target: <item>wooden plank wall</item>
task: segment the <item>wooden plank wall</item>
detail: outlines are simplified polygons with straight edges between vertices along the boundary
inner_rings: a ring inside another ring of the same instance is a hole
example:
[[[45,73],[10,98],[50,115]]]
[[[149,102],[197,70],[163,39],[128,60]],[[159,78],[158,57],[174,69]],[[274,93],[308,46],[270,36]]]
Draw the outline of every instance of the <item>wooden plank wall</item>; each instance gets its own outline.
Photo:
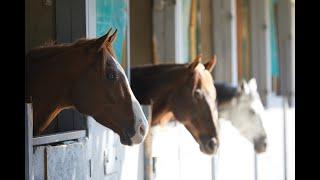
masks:
[[[55,38],[55,2],[57,1],[52,1],[52,4],[45,4],[43,0],[26,0],[25,3],[25,39],[25,52],[27,52],[32,48],[42,45],[46,42],[50,40],[54,40]]]
[[[237,0],[236,2],[237,26],[237,49],[238,71],[238,80],[239,82],[243,79],[249,80],[252,76],[252,72],[251,53],[251,42],[250,34],[251,34],[250,30],[249,1],[247,0]]]
[[[212,9],[213,15],[213,40],[214,52],[217,56],[217,64],[215,68],[214,75],[215,80],[221,81],[225,81],[232,84],[236,85],[238,80],[237,75],[238,75],[237,70],[237,59],[236,26],[236,6],[234,0],[213,0],[212,5],[213,3],[213,11]]]
[[[146,64],[151,64],[153,56],[152,49],[153,45],[152,40],[152,0],[130,0],[130,52],[131,66],[134,66]]]
[[[196,34],[196,24],[197,17],[196,19],[197,11],[197,7],[198,1],[196,0],[191,0],[190,20],[189,27],[189,33],[190,45],[189,47],[190,59],[195,59],[195,58],[197,55],[196,47],[197,43]]]
[[[295,18],[294,13],[295,3],[289,0],[279,0],[278,2],[277,13],[278,17],[277,21],[278,27],[279,54],[280,70],[280,94],[283,95],[288,96],[289,104],[290,106],[294,104],[295,88],[295,54],[294,26],[295,28],[294,20]]]
[[[252,61],[253,75],[257,80],[258,91],[261,97],[261,99],[264,105],[268,106],[268,99],[270,95],[271,91],[271,57],[270,34],[270,21],[269,1],[267,0],[257,1],[253,0],[249,0],[250,4],[250,10],[251,24],[250,28],[251,32],[251,44],[252,49],[251,53]]]
[[[242,79],[243,75],[243,69],[242,65],[243,61],[242,56],[243,58],[243,52],[241,46],[242,48],[241,42],[242,44],[242,35],[243,31],[242,26],[243,26],[241,8],[241,4],[242,0],[237,0],[236,2],[236,6],[237,24],[237,50],[238,68],[238,81]]]
[[[201,35],[201,52],[203,59],[204,63],[205,62],[209,60],[213,57],[213,35],[212,31],[213,25],[212,1],[210,0],[202,0],[200,1],[201,25],[200,33]]]

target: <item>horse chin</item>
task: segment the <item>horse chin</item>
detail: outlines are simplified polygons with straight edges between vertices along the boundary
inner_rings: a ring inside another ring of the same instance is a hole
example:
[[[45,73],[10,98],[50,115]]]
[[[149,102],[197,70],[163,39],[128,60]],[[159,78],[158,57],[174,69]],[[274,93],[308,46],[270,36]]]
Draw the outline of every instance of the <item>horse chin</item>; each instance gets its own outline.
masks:
[[[207,147],[202,144],[200,144],[199,147],[201,152],[207,155],[210,155],[211,156],[216,154],[217,153],[217,149],[218,149],[216,145],[213,149],[209,148],[205,148]]]
[[[266,148],[267,148],[266,144],[262,143],[255,143],[254,145],[254,149],[257,154],[260,154],[266,152]]]

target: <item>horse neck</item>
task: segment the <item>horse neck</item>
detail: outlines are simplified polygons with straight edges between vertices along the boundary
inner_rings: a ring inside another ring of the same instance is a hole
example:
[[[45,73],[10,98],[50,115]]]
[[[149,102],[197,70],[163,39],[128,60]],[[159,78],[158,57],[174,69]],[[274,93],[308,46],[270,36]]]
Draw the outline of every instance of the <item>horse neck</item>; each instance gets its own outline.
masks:
[[[26,71],[27,80],[26,84],[27,88],[27,97],[31,96],[34,109],[34,113],[35,133],[39,134],[54,118],[62,109],[72,107],[72,104],[69,96],[73,83],[89,65],[89,63],[83,50],[79,49],[72,49],[60,47],[49,49],[51,48],[36,49],[35,51],[31,51],[27,56],[26,61],[27,66]]]
[[[30,93],[30,88],[36,90],[36,88],[43,89],[43,85],[50,86],[46,88],[52,87],[55,91],[64,90],[72,85],[73,81],[74,81],[80,77],[82,72],[93,62],[89,60],[91,58],[88,58],[85,50],[79,48],[67,47],[54,47],[50,48],[36,49],[35,51],[31,51],[27,56],[26,62],[27,66],[26,65],[27,87],[27,91],[29,91],[29,95],[33,93],[31,89]]]
[[[185,82],[188,76],[187,74],[187,66],[180,64],[167,64],[165,65],[161,65],[143,66],[131,68],[131,87],[139,102],[146,105],[150,105],[152,101],[153,102],[157,101],[163,97],[167,97],[183,83]]]

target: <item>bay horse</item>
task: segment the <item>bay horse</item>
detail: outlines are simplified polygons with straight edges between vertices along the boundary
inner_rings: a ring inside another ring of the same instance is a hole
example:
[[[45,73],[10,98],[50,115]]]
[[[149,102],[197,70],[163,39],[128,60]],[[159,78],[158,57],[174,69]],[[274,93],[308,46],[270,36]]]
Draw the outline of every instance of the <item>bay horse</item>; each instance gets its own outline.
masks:
[[[120,64],[116,61],[113,49],[112,44],[116,37],[117,29],[110,36],[111,28],[104,36],[94,39],[81,39],[71,44],[67,44],[44,46],[33,49],[26,55],[26,102],[32,102],[34,110],[33,121],[34,127],[33,131],[34,135],[40,135],[48,126],[58,113],[67,108],[75,108],[81,113],[91,116],[104,126],[110,128],[120,136],[121,144],[128,145],[138,144],[142,142],[148,130],[148,123],[139,103],[132,92],[127,78],[123,69]]]
[[[216,97],[216,91],[214,85],[214,81],[210,73],[214,67],[216,62],[215,58],[205,64],[200,63],[200,55],[192,63],[182,64],[170,64],[148,65],[139,66],[131,68],[131,86],[134,93],[141,104],[146,105],[152,105],[152,114],[151,127],[159,124],[163,125],[172,119],[173,117],[184,125],[199,145],[202,152],[210,155],[216,153],[219,143],[217,124],[218,118],[217,108],[215,103]]]
[[[224,119],[230,121],[233,126],[247,139],[253,144],[256,153],[262,153],[266,151],[267,145],[267,137],[262,121],[262,116],[264,112],[264,108],[259,95],[257,91],[257,84],[255,79],[251,79],[248,83],[243,80],[239,87],[230,85],[226,83],[222,82],[215,82],[214,86],[215,85],[217,93],[218,110],[219,114],[219,118]]]

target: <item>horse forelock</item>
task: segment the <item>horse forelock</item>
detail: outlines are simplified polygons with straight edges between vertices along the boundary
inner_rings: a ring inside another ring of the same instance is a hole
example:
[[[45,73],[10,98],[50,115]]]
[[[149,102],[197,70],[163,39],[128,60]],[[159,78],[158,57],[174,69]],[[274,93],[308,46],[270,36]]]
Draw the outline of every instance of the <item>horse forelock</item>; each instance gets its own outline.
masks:
[[[196,66],[195,70],[198,71],[205,71],[205,66],[201,63],[200,63]]]
[[[196,79],[195,80],[196,83],[195,86],[203,86],[208,92],[213,93],[212,91],[214,88],[213,83],[214,85],[214,81],[211,74],[208,70],[206,70],[204,65],[201,63],[199,64],[198,64],[194,71],[195,72],[194,74]]]

